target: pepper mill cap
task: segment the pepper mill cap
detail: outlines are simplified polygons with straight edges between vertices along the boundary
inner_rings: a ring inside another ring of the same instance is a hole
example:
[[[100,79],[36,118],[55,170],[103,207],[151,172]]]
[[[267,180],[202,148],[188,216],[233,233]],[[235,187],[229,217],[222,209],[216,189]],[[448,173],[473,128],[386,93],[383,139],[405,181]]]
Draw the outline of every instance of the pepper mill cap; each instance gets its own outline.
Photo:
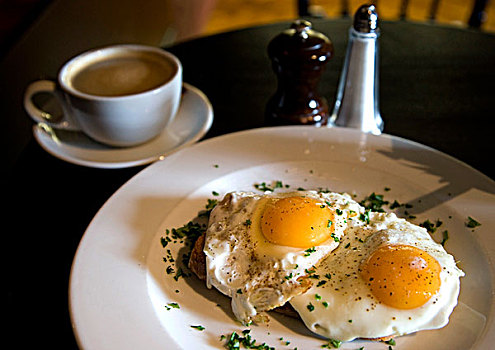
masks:
[[[323,34],[312,29],[312,23],[306,20],[297,20],[292,23],[290,27],[279,34],[271,40],[268,46],[268,53],[271,58],[279,61],[292,60],[307,60],[312,57],[317,57],[317,61],[324,63],[333,56],[333,46],[329,38]]]
[[[353,26],[356,31],[362,33],[374,33],[378,31],[378,16],[375,5],[361,5],[355,13]]]

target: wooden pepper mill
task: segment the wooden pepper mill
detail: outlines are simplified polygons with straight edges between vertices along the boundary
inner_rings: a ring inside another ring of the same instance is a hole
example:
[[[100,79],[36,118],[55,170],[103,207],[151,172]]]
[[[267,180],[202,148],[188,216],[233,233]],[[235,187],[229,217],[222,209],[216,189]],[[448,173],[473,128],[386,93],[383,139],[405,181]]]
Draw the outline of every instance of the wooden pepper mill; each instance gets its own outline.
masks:
[[[333,46],[330,40],[322,34],[311,29],[312,24],[304,20],[297,20],[286,30],[271,40],[268,46],[268,54],[272,62],[272,66],[277,76],[278,82],[277,90],[267,103],[265,115],[267,124],[272,125],[302,124],[319,126],[326,125],[330,114],[328,104],[325,98],[319,95],[317,87],[327,61],[333,56]]]

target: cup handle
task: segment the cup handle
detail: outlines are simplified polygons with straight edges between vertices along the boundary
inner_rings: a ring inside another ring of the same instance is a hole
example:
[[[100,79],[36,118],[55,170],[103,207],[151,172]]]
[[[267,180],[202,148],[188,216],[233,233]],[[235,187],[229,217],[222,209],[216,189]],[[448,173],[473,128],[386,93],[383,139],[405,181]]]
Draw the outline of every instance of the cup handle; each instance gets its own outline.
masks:
[[[61,92],[57,87],[54,81],[48,80],[39,80],[28,85],[24,95],[24,107],[26,111],[33,120],[38,123],[44,123],[54,128],[61,129],[78,131],[80,128],[74,120],[70,117]],[[43,92],[52,94],[61,107],[63,114],[62,118],[60,120],[54,121],[54,117],[48,112],[41,109],[33,103],[33,95]]]

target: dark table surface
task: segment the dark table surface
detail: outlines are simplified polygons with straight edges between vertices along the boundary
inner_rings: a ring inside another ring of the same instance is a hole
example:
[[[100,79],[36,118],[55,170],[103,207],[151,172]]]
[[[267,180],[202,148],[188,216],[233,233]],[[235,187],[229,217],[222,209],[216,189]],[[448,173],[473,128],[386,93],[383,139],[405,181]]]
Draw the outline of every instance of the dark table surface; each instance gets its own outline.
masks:
[[[29,346],[70,349],[77,347],[73,336],[68,307],[68,287],[72,260],[83,233],[97,211],[116,190],[146,166],[121,169],[97,169],[70,164],[45,153],[32,137],[9,173],[7,188],[7,205],[4,251],[4,268],[8,276],[6,294],[8,337],[14,340],[17,348]],[[406,138],[437,149],[464,162],[493,179],[494,134],[490,126],[494,115],[495,35],[455,28],[403,22],[382,22],[380,42],[380,107],[385,126],[384,133]],[[214,109],[214,122],[205,139],[230,132],[263,126],[265,104],[275,89],[276,82],[266,50],[269,41],[291,23],[279,23],[192,40],[167,48],[181,59],[184,69],[184,80],[202,90],[209,97]],[[328,36],[334,44],[335,54],[327,66],[318,89],[332,106],[347,44],[349,20],[313,20],[313,28]]]

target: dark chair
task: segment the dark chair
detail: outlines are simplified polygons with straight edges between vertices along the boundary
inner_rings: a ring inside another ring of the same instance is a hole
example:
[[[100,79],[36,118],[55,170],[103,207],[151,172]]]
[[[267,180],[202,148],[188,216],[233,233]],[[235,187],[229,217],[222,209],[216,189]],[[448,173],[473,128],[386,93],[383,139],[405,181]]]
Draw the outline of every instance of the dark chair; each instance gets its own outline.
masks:
[[[474,0],[471,14],[467,22],[467,24],[470,28],[477,29],[481,28],[486,15],[485,10],[489,0]],[[321,14],[312,12],[311,0],[297,0],[298,14],[301,17],[320,17]],[[430,6],[428,20],[435,22],[439,6],[440,0],[432,0]],[[409,0],[402,0],[399,15],[399,19],[403,20],[407,19],[407,11],[409,3]],[[341,0],[341,8],[340,13],[342,17],[346,17],[350,16],[349,1],[345,0]],[[378,0],[369,2],[378,6]]]

